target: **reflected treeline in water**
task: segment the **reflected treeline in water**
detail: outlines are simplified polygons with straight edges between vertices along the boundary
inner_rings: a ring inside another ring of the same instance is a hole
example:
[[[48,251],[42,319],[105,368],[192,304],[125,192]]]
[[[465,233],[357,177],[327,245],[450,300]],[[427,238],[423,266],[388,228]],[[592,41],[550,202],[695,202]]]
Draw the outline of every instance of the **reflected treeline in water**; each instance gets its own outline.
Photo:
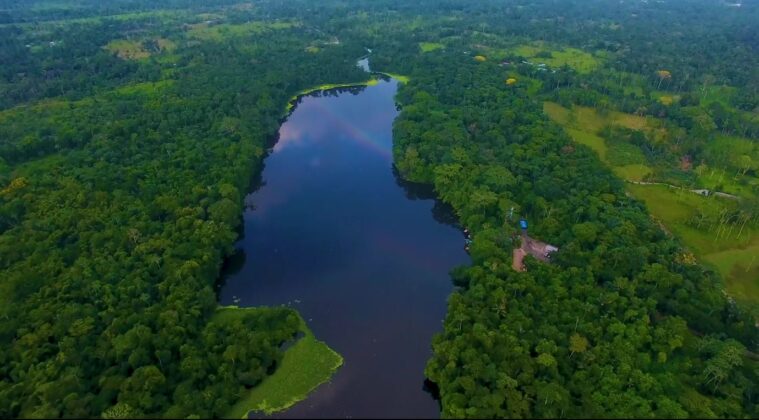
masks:
[[[223,288],[229,278],[239,273],[244,266],[247,258],[244,248],[235,248],[234,252],[230,255],[226,257],[223,263],[220,275],[215,284],[215,290],[217,294],[217,300],[219,293]],[[240,240],[244,240],[244,230],[241,229],[241,236]]]
[[[346,87],[303,96],[281,127],[275,144],[268,150],[263,171],[253,178],[237,252],[226,261],[218,292],[221,305],[256,306],[287,306],[297,309],[317,337],[343,356],[344,364],[329,383],[317,388],[306,400],[273,417],[278,418],[413,417],[439,417],[440,409],[433,384],[425,383],[424,368],[431,354],[431,341],[445,315],[447,298],[453,287],[448,271],[469,261],[452,210],[434,197],[433,187],[403,181],[392,166],[392,124],[398,113],[394,99],[398,81],[385,79],[372,86]]]
[[[452,206],[438,199],[432,184],[423,184],[413,182],[403,179],[394,165],[392,171],[396,184],[402,188],[407,198],[411,200],[434,200],[434,204],[431,210],[434,220],[438,221],[439,223],[459,228],[460,224]]]

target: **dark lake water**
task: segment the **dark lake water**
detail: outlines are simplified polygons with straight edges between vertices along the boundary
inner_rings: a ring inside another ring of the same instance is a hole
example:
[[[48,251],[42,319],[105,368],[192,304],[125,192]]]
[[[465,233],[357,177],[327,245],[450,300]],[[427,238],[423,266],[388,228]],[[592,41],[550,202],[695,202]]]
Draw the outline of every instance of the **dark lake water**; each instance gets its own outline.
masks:
[[[425,365],[430,356],[432,335],[441,330],[448,296],[453,289],[448,272],[457,265],[468,263],[462,232],[454,226],[450,211],[434,200],[427,189],[401,181],[392,169],[392,123],[398,112],[393,99],[398,86],[396,80],[388,80],[371,87],[327,92],[303,98],[280,129],[279,138],[265,162],[261,186],[246,198],[249,209],[244,213],[244,235],[237,245],[238,255],[231,260],[219,293],[221,303],[245,306],[288,305],[298,310],[316,335],[344,357],[344,364],[329,383],[318,388],[308,398],[276,417],[439,417],[438,403],[423,389]]]

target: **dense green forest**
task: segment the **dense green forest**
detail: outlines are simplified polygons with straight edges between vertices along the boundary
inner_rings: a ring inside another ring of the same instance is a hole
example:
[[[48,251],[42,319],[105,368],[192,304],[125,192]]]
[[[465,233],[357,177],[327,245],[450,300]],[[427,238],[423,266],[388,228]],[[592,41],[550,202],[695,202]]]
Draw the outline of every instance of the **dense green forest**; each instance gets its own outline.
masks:
[[[396,97],[402,111],[394,126],[394,161],[402,177],[430,184],[473,234],[472,265],[452,271],[454,284],[443,332],[435,338],[426,374],[439,387],[443,417],[758,417],[759,205],[759,10],[756,4],[703,1],[612,3],[605,1],[325,1],[255,2],[29,0],[0,2],[0,319],[0,417],[219,417],[278,367],[283,357],[280,345],[297,334],[302,320],[289,308],[261,308],[223,322],[213,318],[218,306],[213,286],[238,234],[245,195],[294,94],[314,86],[365,80],[355,61],[370,46],[372,69],[411,76]],[[524,273],[511,270],[512,248],[519,246],[516,219],[529,219],[531,234],[560,247],[549,265],[528,257]]]

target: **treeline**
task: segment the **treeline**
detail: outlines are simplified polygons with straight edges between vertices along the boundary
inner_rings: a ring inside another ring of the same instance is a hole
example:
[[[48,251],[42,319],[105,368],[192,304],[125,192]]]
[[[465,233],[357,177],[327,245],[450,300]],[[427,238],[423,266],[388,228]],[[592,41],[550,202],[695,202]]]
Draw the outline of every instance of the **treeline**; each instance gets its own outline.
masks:
[[[309,38],[297,28],[184,47],[173,76],[156,82],[134,83],[87,97],[90,87],[113,84],[107,73],[94,73],[76,102],[59,98],[1,111],[0,123],[0,311],[0,417],[218,417],[275,368],[282,355],[280,346],[299,330],[299,317],[289,309],[261,309],[232,322],[210,322],[217,306],[214,286],[223,258],[232,251],[241,217],[243,197],[271,136],[276,132],[289,97],[300,89],[333,81],[357,81],[366,78],[353,61],[362,51],[347,47],[330,49],[315,57],[304,51]],[[71,57],[78,65],[86,66],[82,57]]]
[[[401,89],[399,97],[403,110],[395,125],[395,159],[400,172],[412,181],[433,183],[440,197],[455,208],[462,223],[473,232],[472,266],[454,270],[454,282],[462,288],[451,296],[443,333],[434,339],[434,355],[426,370],[427,376],[439,385],[444,417],[757,417],[756,345],[758,336],[753,320],[724,298],[717,278],[696,263],[650,219],[641,205],[625,195],[621,181],[611,175],[590,150],[576,144],[543,116],[541,106],[522,87],[505,85],[502,72],[495,63],[480,63],[459,54],[427,54],[413,64],[412,81]],[[549,265],[527,258],[527,272],[517,273],[511,267],[511,249],[518,245],[517,216],[529,219],[532,234],[560,247]],[[516,208],[514,220],[508,217],[511,207]]]

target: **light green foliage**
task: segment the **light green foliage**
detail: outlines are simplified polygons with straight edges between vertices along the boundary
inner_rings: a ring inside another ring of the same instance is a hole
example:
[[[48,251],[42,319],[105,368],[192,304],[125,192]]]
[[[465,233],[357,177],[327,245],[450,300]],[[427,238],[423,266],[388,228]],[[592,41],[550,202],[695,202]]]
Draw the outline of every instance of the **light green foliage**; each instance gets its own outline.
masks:
[[[104,48],[119,56],[121,58],[126,59],[137,60],[146,58],[150,56],[150,52],[143,47],[142,43],[138,41],[121,39],[122,40],[114,40],[108,43]]]
[[[422,52],[425,53],[433,51],[444,48],[444,44],[440,43],[432,42],[420,42],[419,45]]]
[[[307,376],[316,385],[335,367],[333,355],[304,337],[284,356],[279,346],[303,328],[297,313],[280,307],[217,315],[213,286],[224,258],[233,249],[244,195],[290,98],[306,87],[367,81],[354,61],[372,47],[372,69],[408,74],[396,98],[403,111],[394,126],[394,158],[401,177],[431,184],[473,234],[472,265],[456,269],[443,332],[435,340],[426,375],[440,386],[443,417],[523,417],[757,417],[757,361],[745,356],[757,343],[756,316],[742,310],[756,295],[756,159],[746,145],[758,138],[756,55],[746,30],[757,22],[756,8],[732,9],[717,1],[606,4],[569,0],[558,16],[553,2],[495,7],[489,2],[389,2],[390,9],[367,0],[309,2],[302,0],[232,4],[216,0],[197,5],[148,2],[43,1],[6,3],[0,29],[0,311],[0,417],[136,417],[207,418],[224,416],[244,395],[259,395],[235,415],[257,408],[283,407],[308,391],[287,378]],[[511,270],[514,224],[508,217],[511,208],[530,221],[530,235],[561,247],[546,264],[527,257],[525,273]],[[641,162],[639,153],[612,150],[618,142],[639,147],[647,161],[613,167],[622,177],[662,179],[686,188],[724,188],[741,196],[740,202],[659,186],[625,185],[598,161]],[[158,49],[140,44],[152,57],[125,61],[102,46],[155,39]],[[513,63],[515,50],[557,72]],[[567,130],[543,117],[540,104],[546,100],[545,111]],[[656,76],[660,68],[671,72],[667,81]],[[431,53],[419,53],[437,43],[445,45]],[[665,106],[657,98],[672,95],[673,103]],[[652,217],[627,192],[644,201]],[[729,302],[717,272],[725,278]]]
[[[628,190],[636,197],[645,202],[652,215],[663,222],[665,226],[683,240],[686,245],[705,261],[717,268],[725,280],[725,285],[729,294],[742,301],[755,305],[759,304],[759,286],[756,282],[756,274],[759,263],[756,256],[759,249],[759,230],[749,214],[737,212],[738,204],[733,200],[716,197],[703,197],[688,191],[677,190],[661,185],[629,185]]]
[[[225,416],[231,418],[246,418],[250,411],[262,412],[268,415],[285,409],[306,398],[309,393],[321,384],[329,380],[337,369],[342,365],[343,361],[342,357],[322,342],[317,340],[301,318],[301,331],[302,335],[292,346],[287,349],[281,362],[274,374],[268,377],[259,385],[248,391],[231,409]],[[221,313],[240,310],[225,308],[216,312]]]
[[[259,21],[257,22],[251,22],[243,24],[231,24],[225,23],[217,24],[205,22],[191,25],[186,33],[189,37],[207,41],[213,41],[218,42],[230,38],[239,38],[262,33],[266,31],[290,29],[299,25],[298,22],[285,21],[275,22],[267,22]]]
[[[520,45],[512,50],[513,53],[524,57],[536,64],[544,63],[553,68],[558,68],[566,65],[581,73],[589,73],[597,68],[601,65],[601,60],[586,52],[575,48],[565,47],[556,48],[540,42]]]

